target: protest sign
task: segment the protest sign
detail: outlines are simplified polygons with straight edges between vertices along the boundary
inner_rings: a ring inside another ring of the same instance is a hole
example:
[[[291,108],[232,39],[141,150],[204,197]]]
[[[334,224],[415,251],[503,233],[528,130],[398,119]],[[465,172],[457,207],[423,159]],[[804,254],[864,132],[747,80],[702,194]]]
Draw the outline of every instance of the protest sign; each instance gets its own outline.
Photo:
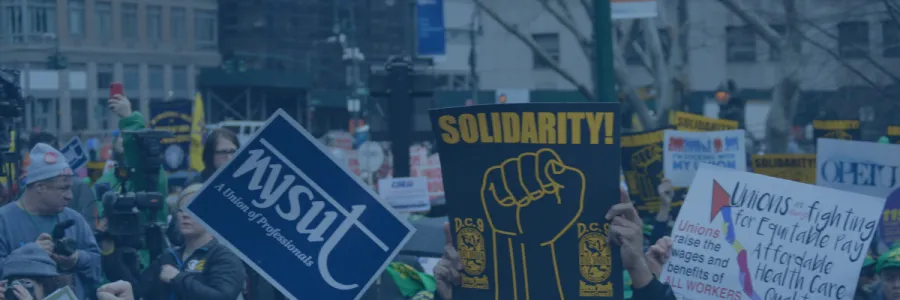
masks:
[[[425,177],[412,177],[408,178],[383,178],[378,181],[378,190],[381,197],[398,212],[426,212],[430,210],[430,203],[428,185],[428,179]]]
[[[818,139],[817,144],[817,159],[816,185],[854,192],[881,198],[885,198],[892,192],[900,187],[900,183],[897,179],[900,167],[900,145],[892,144],[882,144],[869,142],[828,139]]]
[[[861,136],[860,125],[859,120],[814,120],[813,123],[814,135],[814,139],[826,138],[844,140],[859,140]]]
[[[620,261],[613,245],[607,244],[608,226],[603,213],[618,202],[620,170],[618,103],[534,103],[471,106],[431,110],[431,117],[440,155],[446,198],[454,243],[462,259],[461,286],[454,293],[454,299],[486,300],[533,299],[594,299],[599,296],[620,299],[623,294]]]
[[[664,178],[663,169],[663,141],[665,128],[657,130],[626,134],[622,134],[621,143],[622,166],[625,180],[629,188],[628,192],[631,199],[643,217],[659,211],[660,201],[657,188]]]
[[[692,181],[695,174],[701,163],[706,163],[725,168],[743,171],[747,169],[746,158],[745,135],[744,130],[737,130],[706,132],[688,132],[672,130],[666,130],[664,140],[664,172],[674,187],[688,187]]]
[[[172,132],[173,136],[161,139],[161,143],[164,150],[164,162],[163,167],[168,172],[187,170],[189,166],[189,153],[191,141],[192,110],[194,103],[186,99],[178,99],[180,100],[162,101],[152,101],[149,106],[151,118],[149,122],[151,128],[155,130],[162,130]]]
[[[730,120],[726,120],[711,118],[705,116],[677,111],[672,113],[670,119],[670,123],[676,126],[676,129],[680,131],[701,132],[709,131],[736,130],[738,129],[738,122]]]
[[[751,165],[754,173],[760,174],[783,179],[810,184],[815,184],[816,172],[816,156],[813,154],[765,154],[763,155],[753,155],[751,159],[752,163]]]
[[[900,144],[900,125],[889,125],[891,126],[887,126],[887,135],[886,135],[889,139],[890,143],[895,144]]]
[[[882,243],[888,246],[893,245],[895,242],[900,241],[900,189],[897,189],[886,198],[884,210],[883,212],[879,231],[881,235]]]
[[[60,151],[65,157],[69,165],[73,170],[78,169],[86,165],[89,159],[87,154],[79,137],[76,136],[69,140],[65,145]]]
[[[266,123],[238,152],[227,166],[219,169],[186,208],[190,212],[250,266],[290,299],[359,299],[413,234],[415,229],[404,219],[398,218],[395,211],[384,203],[355,176],[332,160],[324,147],[283,110],[278,110]]]
[[[671,257],[663,268],[661,280],[670,284],[679,299],[823,299],[848,300],[853,298],[860,270],[874,235],[885,199],[866,196],[744,172],[722,172],[715,168],[703,167],[697,172],[672,234],[673,245]]]

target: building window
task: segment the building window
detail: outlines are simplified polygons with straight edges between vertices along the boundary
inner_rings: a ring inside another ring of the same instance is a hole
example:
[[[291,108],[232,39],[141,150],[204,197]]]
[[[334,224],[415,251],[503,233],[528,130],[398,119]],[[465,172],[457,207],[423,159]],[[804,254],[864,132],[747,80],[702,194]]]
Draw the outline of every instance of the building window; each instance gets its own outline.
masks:
[[[560,47],[559,34],[555,33],[544,33],[540,34],[533,34],[532,37],[538,46],[539,45],[552,59],[552,60],[558,63],[560,59]],[[549,69],[550,63],[544,60],[535,52],[533,55],[533,64],[535,69]]]
[[[0,22],[4,22],[4,34],[9,36],[9,41],[16,43],[20,43],[24,42],[23,14],[20,6],[6,6],[4,9],[4,13],[3,18]]]
[[[131,3],[121,3],[121,21],[122,35],[123,39],[132,40],[136,40],[138,37],[138,19],[137,4]]]
[[[854,22],[843,22],[838,25],[838,37],[839,53],[842,58],[862,58],[869,54],[869,24],[866,22],[852,21]]]
[[[68,24],[70,37],[83,37],[85,29],[85,9],[83,0],[69,0],[68,5]]]
[[[95,16],[94,14],[96,28],[95,29],[97,37],[102,41],[105,40],[107,41],[112,38],[113,34],[112,29],[112,12],[111,3],[108,1],[96,1],[95,4]]]
[[[197,42],[196,44],[199,49],[204,49],[208,50],[216,48],[217,34],[217,19],[215,11],[197,10],[195,13],[195,37]]]
[[[181,91],[188,91],[188,82],[187,67],[173,67],[172,72],[173,81],[172,85],[174,90]]]
[[[49,33],[56,33],[56,0],[42,0],[40,1],[31,1],[28,5],[28,14],[30,28],[29,28],[28,32],[36,34],[35,37],[42,41],[46,38],[42,34]]]
[[[147,6],[147,20],[146,24],[147,30],[147,36],[148,40],[153,41],[158,41],[162,39],[162,8],[159,6]]]
[[[882,22],[882,35],[883,51],[882,55],[885,57],[900,57],[900,24],[897,23],[891,20]]]
[[[728,26],[726,29],[726,41],[727,61],[732,62],[752,62],[756,61],[756,36],[752,29],[748,26]]]
[[[88,129],[88,109],[87,100],[83,98],[72,98],[71,101],[71,111],[72,131],[82,131]]]
[[[140,86],[140,69],[138,65],[123,65],[123,84],[125,89],[128,90],[137,91]]]
[[[171,37],[173,41],[178,42],[182,42],[186,41],[186,13],[184,8],[180,7],[173,7],[171,10]]]
[[[149,85],[149,89],[154,90],[164,90],[164,68],[161,66],[150,66],[148,69],[148,73],[149,79],[148,81]]]
[[[96,81],[97,85],[96,88],[100,90],[104,90],[109,89],[110,84],[114,81],[113,69],[113,65],[107,64],[102,64],[97,66]]]

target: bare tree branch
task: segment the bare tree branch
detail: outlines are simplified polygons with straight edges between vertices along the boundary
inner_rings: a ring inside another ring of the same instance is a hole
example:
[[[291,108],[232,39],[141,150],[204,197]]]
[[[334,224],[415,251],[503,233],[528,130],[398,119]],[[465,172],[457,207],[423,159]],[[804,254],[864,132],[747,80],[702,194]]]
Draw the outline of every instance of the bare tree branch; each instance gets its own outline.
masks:
[[[889,15],[893,21],[893,22],[899,26],[900,26],[900,3],[896,3],[891,0],[883,0],[885,6],[887,10]]]
[[[741,3],[737,2],[740,0],[717,0],[746,23],[767,43],[772,47],[777,48],[781,47],[780,43],[783,38],[762,20],[758,15],[744,8]]]
[[[579,92],[588,99],[592,100],[596,99],[594,94],[588,87],[581,83],[570,73],[566,71],[539,45],[529,36],[523,33],[515,26],[502,19],[496,11],[486,6],[482,0],[474,0],[475,4],[492,19],[508,32],[512,34],[527,46],[534,53],[547,63],[550,68],[564,79],[576,87]]]
[[[548,12],[561,24],[568,30],[571,32],[579,44],[586,57],[591,57],[591,53],[593,52],[593,44],[592,39],[580,31],[572,19],[565,16],[560,12],[553,8],[548,0],[537,0],[544,9]]]
[[[801,38],[806,42],[822,50],[828,54],[846,68],[867,83],[878,90],[882,89],[873,81],[866,76],[863,72],[840,57],[840,55],[830,47],[812,39],[805,35],[801,35]]]
[[[891,78],[895,83],[900,83],[900,78],[881,64],[874,59],[869,53],[868,49],[863,49],[855,45],[849,45],[858,50],[864,51],[865,55],[862,57],[874,67]],[[814,28],[821,33],[826,36],[833,39],[837,40],[839,37],[829,32],[817,24],[807,21],[806,24]],[[835,59],[841,60],[840,55]]]
[[[596,17],[594,14],[594,10],[593,6],[596,1],[586,0],[580,0],[580,2],[582,6],[587,14],[591,24],[595,24],[596,22]],[[563,0],[561,1],[565,1],[567,0]]]
[[[561,8],[566,17],[570,20],[575,20],[574,16],[570,7],[567,1],[565,0],[555,0],[556,4]]]

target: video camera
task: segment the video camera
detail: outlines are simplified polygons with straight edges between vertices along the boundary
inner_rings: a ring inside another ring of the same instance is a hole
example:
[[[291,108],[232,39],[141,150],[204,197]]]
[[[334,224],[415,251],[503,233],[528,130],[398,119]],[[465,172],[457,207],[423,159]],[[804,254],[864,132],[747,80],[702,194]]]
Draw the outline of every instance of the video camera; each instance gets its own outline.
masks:
[[[123,131],[124,134],[130,134],[135,140],[141,160],[138,166],[130,166],[123,163],[116,168],[115,173],[121,187],[120,191],[108,191],[102,194],[102,204],[104,208],[104,214],[107,219],[107,230],[105,234],[112,237],[118,247],[150,250],[152,257],[156,257],[164,248],[162,225],[154,218],[163,207],[164,195],[154,189],[158,186],[159,174],[163,161],[161,139],[172,136],[172,132],[146,129],[135,131]]]

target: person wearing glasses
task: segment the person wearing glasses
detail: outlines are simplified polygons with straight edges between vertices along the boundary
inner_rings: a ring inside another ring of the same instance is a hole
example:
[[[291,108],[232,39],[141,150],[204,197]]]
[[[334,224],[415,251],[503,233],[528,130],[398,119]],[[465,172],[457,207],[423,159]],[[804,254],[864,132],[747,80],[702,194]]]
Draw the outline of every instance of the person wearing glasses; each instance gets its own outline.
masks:
[[[191,184],[179,194],[174,217],[184,238],[184,245],[167,249],[141,275],[140,284],[135,287],[135,297],[147,300],[190,300],[194,299],[217,300],[234,300],[240,294],[246,278],[245,269],[239,257],[217,241],[206,229],[184,210],[188,203],[202,188],[202,184]]]
[[[73,171],[65,159],[64,155],[48,144],[38,143],[31,151],[29,155],[31,162],[27,168],[26,185],[23,195],[16,201],[0,208],[0,265],[3,273],[11,272],[13,268],[8,260],[13,259],[16,250],[30,244],[36,244],[55,264],[60,276],[68,278],[67,282],[72,282],[78,299],[85,299],[100,282],[101,265],[100,252],[91,227],[82,215],[67,206],[73,200],[72,183]],[[72,222],[72,226],[64,232],[66,237],[74,241],[74,251],[69,254],[60,254],[50,234],[58,224]]]

